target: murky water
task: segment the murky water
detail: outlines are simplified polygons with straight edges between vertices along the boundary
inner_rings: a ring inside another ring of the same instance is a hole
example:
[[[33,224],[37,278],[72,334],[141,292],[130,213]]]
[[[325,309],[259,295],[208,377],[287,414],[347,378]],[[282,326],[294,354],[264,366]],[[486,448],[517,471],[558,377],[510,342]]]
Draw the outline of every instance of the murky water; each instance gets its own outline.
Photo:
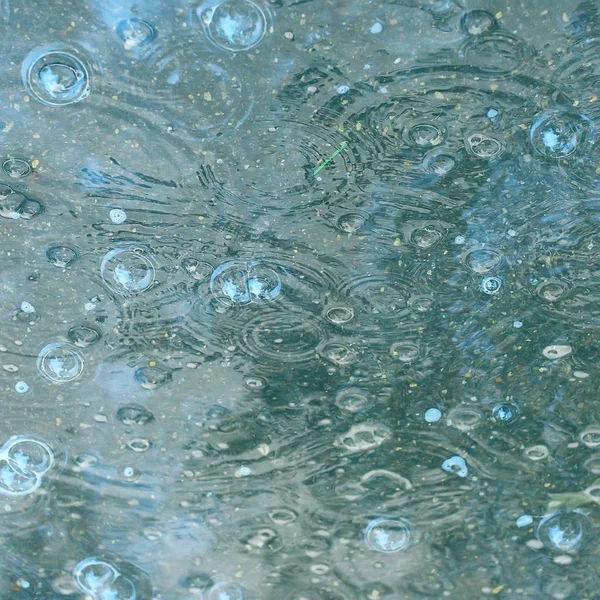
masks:
[[[0,283],[0,598],[48,600],[244,600],[589,599],[598,597],[600,470],[600,144],[600,3],[586,2],[399,0],[378,3],[356,0],[55,1],[0,0]]]

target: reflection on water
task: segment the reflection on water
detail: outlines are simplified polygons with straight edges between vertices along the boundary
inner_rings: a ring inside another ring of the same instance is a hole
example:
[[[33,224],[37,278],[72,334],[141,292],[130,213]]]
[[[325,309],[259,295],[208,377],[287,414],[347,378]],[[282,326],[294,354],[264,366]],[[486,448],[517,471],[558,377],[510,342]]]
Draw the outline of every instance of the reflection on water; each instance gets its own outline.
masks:
[[[509,598],[576,600],[596,597],[600,490],[600,409],[597,404],[600,312],[600,149],[600,11],[595,1],[508,4],[421,0],[318,2],[314,0],[174,0],[50,2],[41,8],[20,0],[0,0],[0,95],[0,378],[2,405],[0,463],[0,599],[359,600]]]

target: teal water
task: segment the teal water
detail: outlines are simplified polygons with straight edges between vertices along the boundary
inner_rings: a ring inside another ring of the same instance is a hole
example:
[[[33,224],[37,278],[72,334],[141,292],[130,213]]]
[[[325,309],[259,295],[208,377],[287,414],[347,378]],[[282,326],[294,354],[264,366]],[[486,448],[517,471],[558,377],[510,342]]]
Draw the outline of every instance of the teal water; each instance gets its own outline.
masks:
[[[574,600],[598,598],[600,470],[600,233],[600,3],[413,0],[374,2],[355,0],[51,1],[0,0],[0,8],[0,480],[0,598],[47,600],[388,600],[447,599]]]

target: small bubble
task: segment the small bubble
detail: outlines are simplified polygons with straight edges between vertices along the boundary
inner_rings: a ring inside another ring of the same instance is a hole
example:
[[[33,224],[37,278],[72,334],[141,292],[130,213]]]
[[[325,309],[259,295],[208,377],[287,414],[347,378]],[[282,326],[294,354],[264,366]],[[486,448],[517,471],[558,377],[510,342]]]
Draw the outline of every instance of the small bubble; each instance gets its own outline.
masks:
[[[150,288],[154,283],[156,274],[152,256],[145,249],[136,247],[117,248],[108,252],[102,260],[100,268],[101,277],[111,290],[117,293],[126,295],[140,293]]]
[[[370,34],[378,34],[382,32],[383,30],[383,26],[380,22],[376,22],[371,26],[370,30]]]
[[[109,217],[112,223],[117,224],[121,224],[125,222],[127,218],[127,214],[123,210],[119,209],[112,209],[109,213]]]
[[[400,361],[404,363],[409,363],[413,361],[419,357],[419,347],[415,344],[411,342],[405,341],[407,342],[398,342],[392,345],[390,352],[391,356]]]
[[[476,133],[467,137],[465,144],[468,153],[477,158],[487,160],[499,157],[504,152],[504,147],[500,141],[495,138]]]
[[[134,482],[138,480],[141,476],[141,471],[135,467],[127,466],[122,471],[122,475],[125,480],[130,482]]]
[[[372,520],[366,527],[363,534],[364,540],[368,548],[375,551],[385,553],[393,553],[407,549],[411,544],[411,534],[412,526],[406,519],[402,518],[391,519],[389,518],[382,517]]]
[[[25,394],[29,390],[29,386],[26,382],[22,381],[20,381],[15,384],[15,391],[20,394]]]
[[[120,21],[116,28],[116,33],[124,43],[125,49],[129,49],[144,46],[150,44],[156,37],[156,31],[150,24],[145,21],[135,18]]]
[[[455,244],[460,245],[464,244],[465,242],[465,237],[460,235],[455,237]]]
[[[469,35],[478,36],[494,30],[498,27],[497,19],[490,13],[483,10],[474,10],[464,14],[461,20],[461,27],[463,31]]]
[[[343,306],[336,306],[328,309],[326,313],[326,318],[334,324],[337,325],[342,325],[347,323],[353,320],[354,316],[354,312],[352,308]]]
[[[199,20],[208,39],[220,49],[231,52],[239,52],[251,50],[261,43],[269,29],[269,13],[250,0],[223,0],[204,9],[201,4],[196,10],[196,15]]]
[[[10,177],[14,179],[24,178],[32,172],[32,168],[27,161],[17,158],[10,158],[5,160],[2,166],[5,173]]]
[[[356,389],[350,388],[339,393],[336,398],[335,402],[338,407],[343,410],[354,413],[366,411],[373,405],[373,400],[368,396]]]
[[[35,307],[27,301],[23,301],[21,304],[20,309],[22,312],[30,314],[31,313],[35,313]]]
[[[134,438],[127,441],[126,443],[129,448],[135,452],[144,452],[148,450],[151,446],[151,442],[147,439],[143,438]]]
[[[90,325],[78,325],[70,328],[67,334],[69,341],[79,348],[86,348],[96,343],[101,339],[102,335],[98,329]]]
[[[441,411],[439,409],[435,408],[429,408],[425,413],[424,417],[426,422],[430,423],[434,423],[439,421],[441,419],[442,415]]]
[[[256,390],[263,389],[268,387],[268,380],[261,376],[257,376],[253,377],[246,377],[244,382],[245,387],[251,390]]]
[[[487,276],[482,280],[481,285],[481,291],[488,295],[495,295],[499,293],[503,283],[502,279],[498,276]]]
[[[499,115],[499,114],[498,110],[494,109],[489,109],[487,116],[489,119],[493,119]]]
[[[580,549],[587,541],[590,525],[586,516],[577,511],[563,510],[550,515],[544,518],[539,524],[537,530],[537,537],[547,548],[561,552],[571,552]]]
[[[47,249],[46,255],[50,263],[54,266],[60,268],[65,268],[75,261],[78,257],[78,254],[76,250],[68,246],[54,246]]]
[[[468,469],[465,461],[462,457],[458,456],[454,456],[442,462],[442,469],[447,472],[455,474],[459,477],[463,478],[467,477],[468,473]]]
[[[543,445],[535,445],[525,449],[524,454],[527,458],[533,461],[539,461],[544,459],[549,456],[549,451],[547,447]]]
[[[523,322],[519,321],[515,321],[513,322],[513,326],[515,329],[519,329],[523,327]]]
[[[553,360],[557,360],[569,356],[572,352],[572,347],[568,345],[559,345],[555,344],[547,346],[543,349],[542,353],[544,357]]]
[[[501,421],[510,424],[515,422],[518,420],[520,411],[518,406],[514,403],[504,402],[506,403],[500,403],[495,405],[492,410],[492,414],[493,418],[497,421]]]
[[[531,126],[529,135],[532,146],[539,155],[549,159],[559,160],[567,158],[574,154],[588,143],[592,143],[595,133],[593,124],[587,116],[567,111],[551,110],[538,116]]]
[[[40,373],[48,380],[54,383],[62,384],[72,382],[82,374],[84,362],[82,357],[78,352],[75,347],[65,343],[51,343],[44,347],[40,353],[37,360],[37,367]]]
[[[338,94],[343,95],[347,94],[350,90],[350,87],[346,85],[339,85],[337,89]]]
[[[170,382],[172,378],[171,371],[159,366],[148,366],[146,367],[142,367],[136,370],[134,374],[135,380],[140,384],[142,388],[149,390],[154,390]]]
[[[251,470],[250,468],[246,466],[242,466],[239,470],[239,472],[240,476],[245,477],[250,475],[252,471]]]

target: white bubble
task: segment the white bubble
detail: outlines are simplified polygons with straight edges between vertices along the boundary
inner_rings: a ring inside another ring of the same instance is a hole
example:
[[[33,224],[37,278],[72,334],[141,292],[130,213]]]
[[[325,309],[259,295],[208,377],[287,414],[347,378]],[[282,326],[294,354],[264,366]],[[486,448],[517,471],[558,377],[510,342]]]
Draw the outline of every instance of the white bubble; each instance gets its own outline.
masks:
[[[462,478],[466,477],[468,474],[468,469],[465,461],[462,457],[458,456],[453,456],[442,463],[442,469],[450,473],[453,473]]]
[[[513,327],[517,329],[521,328],[523,325],[524,324],[520,321],[514,321],[513,323]]]
[[[29,389],[29,385],[25,382],[24,381],[20,381],[15,384],[15,388],[14,388],[16,392],[22,394],[26,393]]]
[[[465,243],[465,238],[466,237],[458,235],[460,236],[456,236],[454,241],[457,245],[461,245]]]
[[[21,304],[20,308],[22,312],[27,313],[32,313],[36,312],[35,307],[27,301],[23,301]]]
[[[350,91],[350,87],[346,85],[340,85],[342,86],[338,86],[337,90],[338,94],[342,95],[346,94]]]
[[[429,423],[433,423],[439,421],[441,418],[442,414],[440,410],[436,408],[431,408],[426,411],[425,416],[425,421]]]
[[[521,515],[516,521],[516,525],[521,528],[522,527],[526,527],[533,523],[533,517],[529,515]]]
[[[498,116],[499,112],[495,109],[489,109],[488,113],[487,114],[488,118],[493,119]]]
[[[127,215],[124,210],[118,209],[112,209],[109,213],[109,217],[113,224],[121,224],[126,221]]]
[[[240,475],[244,477],[244,476],[248,476],[251,474],[251,470],[250,468],[246,466],[242,466],[239,470]]]
[[[379,22],[377,22],[373,24],[370,29],[371,34],[378,34],[382,32],[383,28],[382,24]]]

